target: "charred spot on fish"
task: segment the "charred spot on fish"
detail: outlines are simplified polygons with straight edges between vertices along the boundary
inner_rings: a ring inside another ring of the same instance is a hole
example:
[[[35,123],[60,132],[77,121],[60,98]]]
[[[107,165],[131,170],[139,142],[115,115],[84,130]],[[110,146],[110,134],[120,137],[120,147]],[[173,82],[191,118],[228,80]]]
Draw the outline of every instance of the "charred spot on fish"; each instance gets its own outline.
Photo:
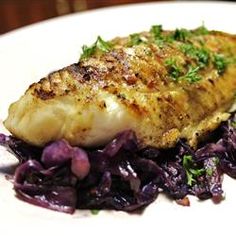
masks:
[[[74,64],[71,66],[67,68],[69,73],[76,79],[80,81],[79,82],[83,83],[84,82],[88,82],[93,79],[96,79],[99,75],[98,71],[97,73],[97,68],[90,66],[85,66],[80,63],[78,64]]]
[[[66,69],[72,73],[73,74],[78,74],[80,71],[80,64],[79,63],[75,63],[73,64],[66,68]]]
[[[154,89],[156,86],[156,81],[155,80],[151,80],[147,83],[147,87],[150,89]]]
[[[135,102],[131,102],[133,103],[130,103],[130,107],[134,112],[139,114],[142,115],[146,114],[148,112],[145,110],[146,109],[142,107]]]
[[[50,91],[46,91],[41,88],[39,89],[35,89],[34,92],[36,96],[43,100],[46,100],[51,99],[55,97],[55,93],[51,90]]]
[[[90,67],[86,67],[84,66],[80,68],[80,73],[82,77],[85,81],[89,81],[91,78],[93,74],[93,70],[90,69]]]
[[[113,72],[116,68],[114,65],[110,66],[108,64],[108,68],[107,66],[109,72]]]
[[[102,102],[99,102],[98,106],[102,109],[106,108],[106,104],[105,101],[100,101]]]
[[[87,81],[88,81],[92,78],[91,77],[89,73],[85,73],[84,75],[83,73],[83,79]]]
[[[66,68],[65,68],[74,79],[77,80],[82,83],[84,82],[83,75],[82,77],[80,63],[76,63],[78,64],[73,64],[70,66]]]
[[[124,75],[123,77],[129,86],[130,85],[134,85],[137,81],[137,77],[134,75]]]
[[[214,87],[215,83],[214,80],[209,78],[208,80]]]

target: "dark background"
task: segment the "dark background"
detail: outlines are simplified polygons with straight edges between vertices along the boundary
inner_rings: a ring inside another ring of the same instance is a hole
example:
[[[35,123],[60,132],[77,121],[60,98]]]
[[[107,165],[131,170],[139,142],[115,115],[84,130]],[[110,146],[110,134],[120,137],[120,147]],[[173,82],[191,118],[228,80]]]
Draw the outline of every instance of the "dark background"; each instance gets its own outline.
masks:
[[[108,6],[112,6],[122,4],[134,3],[147,2],[153,2],[156,0],[0,0],[0,35],[11,30],[33,23],[50,18],[71,13],[76,12]]]

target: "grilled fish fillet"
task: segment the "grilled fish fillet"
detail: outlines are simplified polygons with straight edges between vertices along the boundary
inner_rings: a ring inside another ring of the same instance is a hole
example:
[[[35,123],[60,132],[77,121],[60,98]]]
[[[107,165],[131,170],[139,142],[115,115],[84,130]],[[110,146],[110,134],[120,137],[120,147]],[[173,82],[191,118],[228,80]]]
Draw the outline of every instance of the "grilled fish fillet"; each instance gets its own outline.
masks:
[[[123,38],[116,38],[108,42],[101,41],[87,50],[79,62],[52,73],[38,82],[31,85],[22,97],[10,106],[8,118],[4,122],[5,127],[15,136],[33,145],[42,146],[51,141],[62,139],[66,139],[73,145],[79,145],[85,147],[93,147],[103,145],[113,138],[118,132],[128,129],[134,130],[142,145],[149,145],[159,148],[173,147],[180,138],[184,138],[193,147],[208,133],[216,128],[220,122],[225,121],[230,116],[227,112],[233,104],[236,90],[236,67],[233,59],[236,54],[236,36],[214,31],[202,32],[198,29],[190,31],[184,30],[154,32],[154,30],[131,35]],[[98,43],[106,45],[99,46]],[[109,48],[105,47],[109,44]]]

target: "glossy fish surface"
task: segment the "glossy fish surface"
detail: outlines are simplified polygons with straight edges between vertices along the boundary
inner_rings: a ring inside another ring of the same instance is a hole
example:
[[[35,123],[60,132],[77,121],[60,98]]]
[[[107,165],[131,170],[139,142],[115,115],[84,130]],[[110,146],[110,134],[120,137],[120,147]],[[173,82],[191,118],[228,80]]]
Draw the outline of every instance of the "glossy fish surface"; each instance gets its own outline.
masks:
[[[90,48],[85,45],[79,62],[52,73],[38,82],[31,85],[22,97],[10,106],[8,116],[4,123],[7,129],[15,136],[31,144],[42,146],[51,141],[62,139],[66,139],[70,144],[85,147],[95,147],[106,144],[119,132],[128,129],[134,130],[142,146],[148,145],[160,148],[173,147],[180,138],[185,138],[190,145],[194,146],[210,132],[229,117],[228,111],[233,104],[236,90],[236,36],[216,31],[209,31],[203,26],[194,30],[178,29],[171,31],[164,31],[160,25],[155,25],[149,31],[131,35],[106,42],[100,36]]]

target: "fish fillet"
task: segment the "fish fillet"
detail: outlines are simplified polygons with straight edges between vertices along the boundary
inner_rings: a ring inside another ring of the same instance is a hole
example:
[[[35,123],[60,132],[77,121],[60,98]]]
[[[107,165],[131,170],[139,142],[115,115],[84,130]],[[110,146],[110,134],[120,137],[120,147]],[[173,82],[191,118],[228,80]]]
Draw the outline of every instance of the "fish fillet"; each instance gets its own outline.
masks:
[[[52,73],[38,82],[31,85],[22,97],[10,106],[8,116],[4,123],[5,127],[15,136],[33,145],[42,146],[51,141],[62,139],[66,139],[73,145],[79,145],[85,147],[93,147],[103,145],[113,138],[118,132],[128,129],[134,130],[142,146],[149,145],[160,148],[173,147],[180,138],[184,138],[191,146],[195,145],[223,121],[227,120],[229,116],[227,112],[233,104],[236,90],[236,67],[235,63],[236,47],[236,36],[216,31],[202,32],[198,29],[190,31],[183,30],[154,32],[154,30],[111,40],[104,45],[98,45],[106,42],[98,42],[90,48],[93,52],[86,51],[90,54],[82,56],[79,62]],[[109,48],[105,48],[109,44]]]

